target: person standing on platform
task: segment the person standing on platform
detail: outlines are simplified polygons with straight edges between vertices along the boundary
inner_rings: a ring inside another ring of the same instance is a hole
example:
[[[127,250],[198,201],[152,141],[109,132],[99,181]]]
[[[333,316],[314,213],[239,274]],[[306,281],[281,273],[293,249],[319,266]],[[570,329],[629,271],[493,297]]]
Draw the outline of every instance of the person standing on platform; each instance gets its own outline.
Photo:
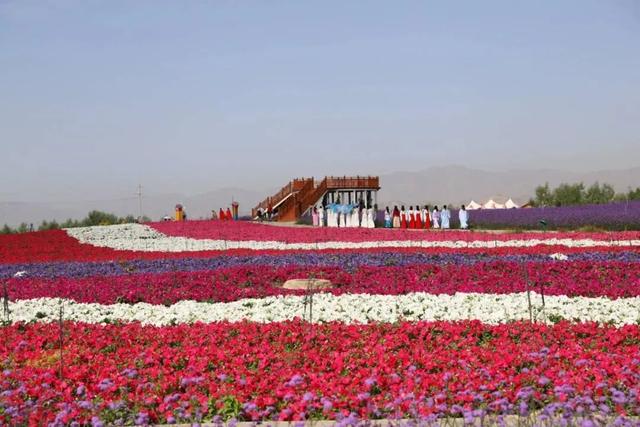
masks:
[[[392,224],[393,228],[400,228],[401,224],[401,214],[396,204],[394,207],[392,218]]]
[[[467,229],[468,227],[468,223],[469,215],[467,210],[466,209],[465,205],[462,205],[459,211],[458,216],[459,214],[460,228],[463,229]]]
[[[365,227],[366,211],[362,210],[362,221],[361,221],[359,208],[357,205],[353,205],[351,214],[352,216],[351,222],[351,226],[355,228],[361,227]]]
[[[451,215],[449,210],[446,205],[444,205],[440,215],[441,219],[441,228],[444,229],[449,229],[450,227],[450,219]]]
[[[225,214],[226,220],[229,221],[233,219],[231,211],[229,207],[227,207]]]
[[[415,214],[415,228],[418,229],[422,229],[423,227],[422,212],[420,209],[419,205],[416,205]]]
[[[378,206],[379,205],[375,204],[373,206],[373,228],[375,228],[377,224],[378,221],[377,220],[379,215]]]
[[[325,211],[323,206],[321,205],[320,205],[317,211],[318,213],[318,226],[320,227],[324,227]]]
[[[312,224],[315,228],[316,227],[318,226],[318,213],[316,208],[315,205],[312,209]]]
[[[338,227],[343,227],[343,228],[348,226],[347,223],[348,214],[345,212],[346,208],[344,205],[341,205],[340,207],[340,211]]]
[[[401,205],[400,218],[401,223],[400,228],[405,229],[407,229],[408,225],[407,212],[405,209],[404,205],[402,207]]]
[[[220,208],[219,211],[219,219],[220,221],[224,221],[225,219],[225,214],[222,208]]]
[[[375,228],[374,215],[374,208],[370,207],[366,209],[366,223],[365,220],[365,215],[363,215],[363,221],[362,219],[363,225],[361,226],[368,228]]]
[[[387,228],[392,228],[392,217],[388,205],[385,209],[384,216],[384,227]]]
[[[432,221],[432,225],[434,229],[439,229],[440,213],[437,205],[435,205],[431,216]]]

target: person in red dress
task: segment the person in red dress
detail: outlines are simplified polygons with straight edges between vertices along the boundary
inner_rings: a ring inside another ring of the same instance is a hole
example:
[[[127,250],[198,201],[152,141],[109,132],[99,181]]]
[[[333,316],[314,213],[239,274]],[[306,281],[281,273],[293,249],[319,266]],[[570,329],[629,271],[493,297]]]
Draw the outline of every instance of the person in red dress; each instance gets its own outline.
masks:
[[[224,221],[226,218],[225,219],[225,214],[222,208],[220,208],[219,211],[219,219],[220,221]]]
[[[421,229],[423,228],[422,219],[422,213],[420,209],[419,205],[417,205],[415,211],[416,225],[416,229]]]
[[[399,228],[406,229],[407,229],[408,222],[407,221],[407,213],[404,206],[401,206],[400,219],[401,217],[401,227]]]
[[[410,206],[409,211],[409,228],[414,229],[416,228],[416,224],[415,211],[413,210],[413,206]]]
[[[425,205],[423,210],[422,213],[422,214],[424,218],[424,228],[426,229],[430,229],[431,227],[430,215],[429,206],[427,205]]]
[[[230,208],[228,207],[226,210],[225,217],[226,215],[226,220],[228,221],[232,220],[233,217],[232,216]]]

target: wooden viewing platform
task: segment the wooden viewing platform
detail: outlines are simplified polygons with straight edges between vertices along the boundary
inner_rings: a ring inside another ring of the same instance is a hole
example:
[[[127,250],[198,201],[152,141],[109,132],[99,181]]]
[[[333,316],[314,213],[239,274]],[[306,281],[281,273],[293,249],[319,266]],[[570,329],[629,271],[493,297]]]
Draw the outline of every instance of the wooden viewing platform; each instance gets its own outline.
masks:
[[[355,204],[361,201],[367,208],[374,205],[377,200],[377,193],[380,189],[379,176],[344,176],[340,177],[334,176],[328,176],[316,183],[314,178],[302,178],[294,179],[285,185],[275,194],[266,198],[252,209],[252,217],[257,218],[259,208],[266,213],[270,207],[277,221],[296,221],[308,210],[314,206],[340,202],[350,204]]]

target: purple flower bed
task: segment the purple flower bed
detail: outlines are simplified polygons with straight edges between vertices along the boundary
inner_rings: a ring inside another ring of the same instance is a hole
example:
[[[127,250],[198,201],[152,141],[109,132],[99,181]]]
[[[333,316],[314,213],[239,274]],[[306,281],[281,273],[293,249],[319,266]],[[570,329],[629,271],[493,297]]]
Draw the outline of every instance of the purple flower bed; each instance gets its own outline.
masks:
[[[17,271],[25,271],[25,278],[56,278],[60,277],[73,278],[128,275],[128,274],[208,271],[224,268],[244,266],[246,267],[264,265],[274,267],[298,266],[337,267],[350,272],[360,267],[406,266],[431,264],[444,265],[450,264],[459,265],[468,265],[478,263],[502,261],[507,262],[554,262],[547,254],[526,254],[502,255],[480,254],[439,254],[382,252],[376,253],[316,254],[310,253],[261,256],[228,256],[209,258],[193,258],[158,260],[140,260],[125,262],[102,262],[88,263],[66,262],[11,264],[0,264],[0,280],[11,278]],[[569,261],[588,261],[599,262],[612,261],[630,263],[640,263],[640,252],[586,252],[582,253],[567,254]]]
[[[546,220],[548,228],[557,229],[573,229],[581,227],[591,226],[611,230],[635,230],[640,229],[640,201],[596,205],[582,205],[555,207],[512,209],[478,210],[470,211],[470,223],[473,227],[482,228],[509,228],[538,229],[542,228],[539,220]],[[457,211],[452,213],[452,227],[459,227]]]

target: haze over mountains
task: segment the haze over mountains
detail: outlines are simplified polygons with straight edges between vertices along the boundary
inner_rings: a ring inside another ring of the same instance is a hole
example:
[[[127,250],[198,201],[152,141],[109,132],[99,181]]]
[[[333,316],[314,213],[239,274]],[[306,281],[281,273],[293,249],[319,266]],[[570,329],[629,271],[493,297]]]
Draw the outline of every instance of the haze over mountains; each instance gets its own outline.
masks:
[[[415,172],[397,172],[380,176],[382,189],[379,194],[378,200],[380,205],[399,203],[409,205],[418,203],[459,204],[473,199],[480,202],[490,198],[512,198],[520,204],[533,196],[535,187],[548,181],[552,187],[564,182],[584,182],[587,186],[596,181],[609,183],[619,192],[640,186],[640,167],[621,170],[605,170],[582,173],[548,169],[532,170],[487,171],[462,166],[431,167]],[[239,202],[241,214],[248,213],[255,204],[279,189],[282,184],[262,189],[222,188],[199,194],[156,193],[143,198],[143,213],[156,221],[165,215],[172,215],[176,203],[184,204],[190,219],[208,218],[212,209],[228,206],[233,199]],[[131,196],[120,199],[101,200],[98,194],[93,201],[66,201],[51,203],[0,200],[0,225],[6,223],[13,227],[22,222],[38,224],[43,220],[64,220],[68,218],[82,219],[90,210],[96,209],[122,215],[130,214],[137,216],[139,212],[138,197]]]

